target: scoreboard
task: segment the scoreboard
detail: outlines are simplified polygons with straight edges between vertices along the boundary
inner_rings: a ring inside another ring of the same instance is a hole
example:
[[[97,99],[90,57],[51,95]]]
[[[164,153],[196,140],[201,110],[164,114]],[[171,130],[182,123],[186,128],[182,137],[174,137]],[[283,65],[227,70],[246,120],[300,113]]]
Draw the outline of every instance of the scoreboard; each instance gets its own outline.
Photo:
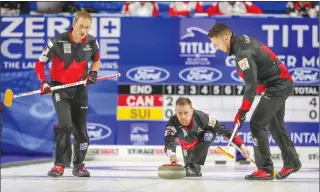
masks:
[[[244,85],[202,85],[194,84],[190,85],[182,84],[152,84],[148,85],[142,84],[118,84],[118,96],[117,119],[119,121],[167,121],[175,112],[175,102],[178,97],[185,96],[191,99],[194,108],[215,116],[221,121],[233,121],[234,116],[241,105],[244,91]],[[319,86],[295,86],[292,94],[288,99],[286,103],[285,121],[294,122],[319,122]],[[260,99],[261,95],[257,95],[251,109],[247,115],[247,121],[249,120],[257,104]]]

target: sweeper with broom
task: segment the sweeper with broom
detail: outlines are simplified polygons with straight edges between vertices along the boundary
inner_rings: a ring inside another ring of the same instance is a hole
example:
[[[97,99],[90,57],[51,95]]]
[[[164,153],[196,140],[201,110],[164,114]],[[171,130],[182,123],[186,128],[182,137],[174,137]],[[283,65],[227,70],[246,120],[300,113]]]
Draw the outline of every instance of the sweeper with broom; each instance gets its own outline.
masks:
[[[202,177],[201,169],[201,165],[204,165],[206,160],[208,149],[214,140],[215,140],[216,134],[223,136],[227,140],[231,140],[227,147],[229,147],[230,142],[239,150],[245,158],[250,159],[250,155],[242,139],[231,130],[227,128],[214,117],[200,111],[193,109],[192,103],[190,99],[185,97],[181,97],[176,100],[176,114],[169,119],[165,132],[165,151],[173,166],[177,163],[176,148],[176,139],[181,146],[185,165],[185,176],[190,177]],[[163,168],[164,171],[159,170],[161,174],[165,177],[177,176],[178,172],[174,172],[174,166],[167,168]],[[232,156],[225,150],[219,148],[221,152],[228,156]],[[181,167],[181,175],[183,176],[184,168]],[[233,129],[237,131],[237,126]],[[171,170],[171,174],[167,172]]]

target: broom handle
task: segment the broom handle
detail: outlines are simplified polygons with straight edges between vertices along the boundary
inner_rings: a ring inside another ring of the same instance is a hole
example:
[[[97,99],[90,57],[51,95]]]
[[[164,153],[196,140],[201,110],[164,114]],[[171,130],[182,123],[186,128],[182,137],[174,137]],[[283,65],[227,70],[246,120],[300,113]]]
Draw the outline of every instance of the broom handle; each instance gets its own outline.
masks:
[[[235,126],[232,134],[227,145],[226,149],[227,151],[229,147],[232,142],[232,141],[239,126],[239,122],[237,122]]]
[[[72,83],[61,85],[51,87],[51,91],[57,90],[65,88],[72,87],[85,84],[86,82],[86,80],[82,80],[84,81],[80,81]],[[23,97],[23,96],[27,96],[35,94],[38,94],[42,91],[38,90],[34,90],[36,91],[32,91],[18,94],[19,95],[14,95],[14,98]],[[118,77],[120,77],[120,73],[116,73],[116,74],[109,75],[97,78],[97,81],[101,81]]]
[[[238,150],[240,153],[241,151],[241,150],[237,145],[232,142],[230,143],[234,146],[233,147],[237,148],[235,149]],[[255,162],[250,156],[249,160],[253,163],[255,164]]]

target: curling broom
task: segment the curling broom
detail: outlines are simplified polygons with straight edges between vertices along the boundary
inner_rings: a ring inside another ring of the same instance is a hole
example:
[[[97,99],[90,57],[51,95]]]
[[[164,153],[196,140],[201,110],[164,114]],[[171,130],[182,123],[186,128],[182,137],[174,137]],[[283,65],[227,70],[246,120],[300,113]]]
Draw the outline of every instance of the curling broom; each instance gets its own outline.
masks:
[[[230,144],[237,150],[242,154],[242,152],[240,148],[235,144],[232,142],[234,135],[234,134],[233,134],[230,138],[228,145],[226,149],[227,150],[223,150],[221,147],[217,147],[216,150],[218,152],[232,159],[234,159],[234,156],[227,152],[228,148]],[[253,163],[256,164],[254,160],[250,157],[247,159],[249,160]],[[234,133],[235,133],[235,130],[239,129],[238,128],[238,124],[237,124],[233,132]],[[273,176],[276,176],[277,173],[274,169]]]
[[[17,98],[31,95],[38,94],[42,91],[38,90],[36,90],[28,92],[17,94],[19,95],[14,95],[13,91],[11,89],[7,89],[5,93],[4,100],[4,105],[11,108],[13,100]],[[80,81],[73,83],[67,84],[51,87],[51,91],[67,88],[76,86],[81,85],[86,83],[86,80],[82,80],[84,81]],[[120,73],[116,73],[116,74],[109,75],[97,78],[97,81],[101,81],[109,79],[114,78],[120,77],[121,75]]]
[[[238,121],[237,124],[235,126],[232,134],[227,145],[226,150],[224,150],[220,147],[218,147],[220,146],[216,147],[216,151],[217,151],[232,159],[234,159],[234,156],[229,153],[228,152],[229,147],[232,142],[233,139],[238,128],[240,124]]]

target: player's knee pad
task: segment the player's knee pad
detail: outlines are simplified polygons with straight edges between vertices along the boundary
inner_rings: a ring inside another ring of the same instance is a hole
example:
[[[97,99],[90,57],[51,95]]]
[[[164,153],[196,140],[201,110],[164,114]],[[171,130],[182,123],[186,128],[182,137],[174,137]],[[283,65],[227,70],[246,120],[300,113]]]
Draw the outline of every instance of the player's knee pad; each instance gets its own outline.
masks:
[[[79,144],[80,148],[80,150],[87,150],[88,147],[90,143],[89,141],[89,137],[87,137],[84,135],[79,135],[79,137],[77,137],[77,143]]]
[[[89,146],[89,142],[81,142],[79,145],[80,152],[81,151],[87,151]]]

